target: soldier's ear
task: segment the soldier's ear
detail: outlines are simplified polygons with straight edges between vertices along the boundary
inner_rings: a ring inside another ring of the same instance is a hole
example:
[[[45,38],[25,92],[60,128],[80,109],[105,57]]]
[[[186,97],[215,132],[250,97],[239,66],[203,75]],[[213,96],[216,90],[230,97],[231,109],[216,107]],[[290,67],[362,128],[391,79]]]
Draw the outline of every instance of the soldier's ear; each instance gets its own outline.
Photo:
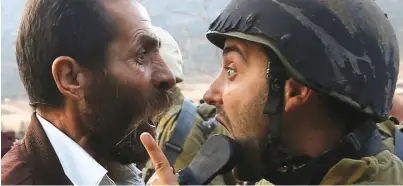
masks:
[[[311,100],[311,99],[313,95],[314,97],[313,90],[307,87],[291,78],[291,79],[286,82],[285,89],[285,111],[291,111],[298,108],[302,106]]]

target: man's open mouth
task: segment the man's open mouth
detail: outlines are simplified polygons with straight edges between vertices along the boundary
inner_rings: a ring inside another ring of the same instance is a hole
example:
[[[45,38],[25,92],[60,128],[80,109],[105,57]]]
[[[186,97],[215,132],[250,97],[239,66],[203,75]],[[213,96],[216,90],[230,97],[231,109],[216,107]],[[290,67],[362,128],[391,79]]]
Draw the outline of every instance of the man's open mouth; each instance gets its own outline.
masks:
[[[150,117],[148,119],[148,123],[147,121],[148,125],[150,125],[152,127],[156,127],[157,126],[157,122],[155,121]]]

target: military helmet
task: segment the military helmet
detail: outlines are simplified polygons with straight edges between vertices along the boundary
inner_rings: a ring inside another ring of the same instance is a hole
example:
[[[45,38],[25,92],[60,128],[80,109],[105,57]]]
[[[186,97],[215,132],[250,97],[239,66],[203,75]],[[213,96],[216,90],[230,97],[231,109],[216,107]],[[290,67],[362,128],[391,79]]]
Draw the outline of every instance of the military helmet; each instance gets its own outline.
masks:
[[[154,28],[155,32],[161,43],[161,46],[159,52],[162,58],[165,62],[170,70],[172,72],[178,83],[183,81],[183,60],[179,45],[172,35],[168,32],[160,27],[154,26]]]
[[[237,38],[261,44],[269,48],[277,55],[289,76],[317,91],[331,96],[346,103],[379,120],[384,120],[391,109],[393,95],[396,85],[399,66],[399,52],[396,35],[387,16],[372,0],[232,0],[210,26],[207,35],[208,40],[218,47],[223,49],[225,40],[229,37]]]

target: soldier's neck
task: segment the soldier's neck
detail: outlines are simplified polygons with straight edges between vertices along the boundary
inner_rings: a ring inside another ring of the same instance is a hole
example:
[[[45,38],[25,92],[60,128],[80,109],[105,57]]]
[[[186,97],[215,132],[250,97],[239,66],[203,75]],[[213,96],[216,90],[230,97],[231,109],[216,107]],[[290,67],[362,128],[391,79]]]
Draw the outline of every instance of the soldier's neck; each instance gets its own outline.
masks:
[[[291,138],[290,144],[296,149],[300,152],[311,157],[315,157],[321,154],[325,151],[330,149],[340,142],[339,141],[343,133],[343,129],[339,126],[343,125],[336,124],[329,118],[324,117],[320,115],[316,115],[316,117],[312,116],[304,116],[304,118],[296,119],[293,125],[295,127],[288,127],[290,132],[286,135]]]

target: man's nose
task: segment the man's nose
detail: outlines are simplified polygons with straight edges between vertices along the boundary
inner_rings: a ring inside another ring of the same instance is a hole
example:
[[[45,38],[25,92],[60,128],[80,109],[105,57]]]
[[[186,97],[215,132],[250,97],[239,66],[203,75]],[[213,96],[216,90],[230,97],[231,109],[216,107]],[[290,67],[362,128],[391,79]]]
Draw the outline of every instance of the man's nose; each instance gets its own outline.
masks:
[[[157,64],[155,68],[153,71],[152,78],[152,82],[156,88],[164,90],[168,90],[172,88],[176,84],[176,80],[172,73],[164,62],[163,62],[158,65]]]
[[[215,79],[212,83],[209,88],[205,93],[203,97],[204,100],[207,104],[216,106],[220,106],[224,103],[223,102],[221,94],[221,90],[219,86],[220,86],[218,80],[219,79]]]

